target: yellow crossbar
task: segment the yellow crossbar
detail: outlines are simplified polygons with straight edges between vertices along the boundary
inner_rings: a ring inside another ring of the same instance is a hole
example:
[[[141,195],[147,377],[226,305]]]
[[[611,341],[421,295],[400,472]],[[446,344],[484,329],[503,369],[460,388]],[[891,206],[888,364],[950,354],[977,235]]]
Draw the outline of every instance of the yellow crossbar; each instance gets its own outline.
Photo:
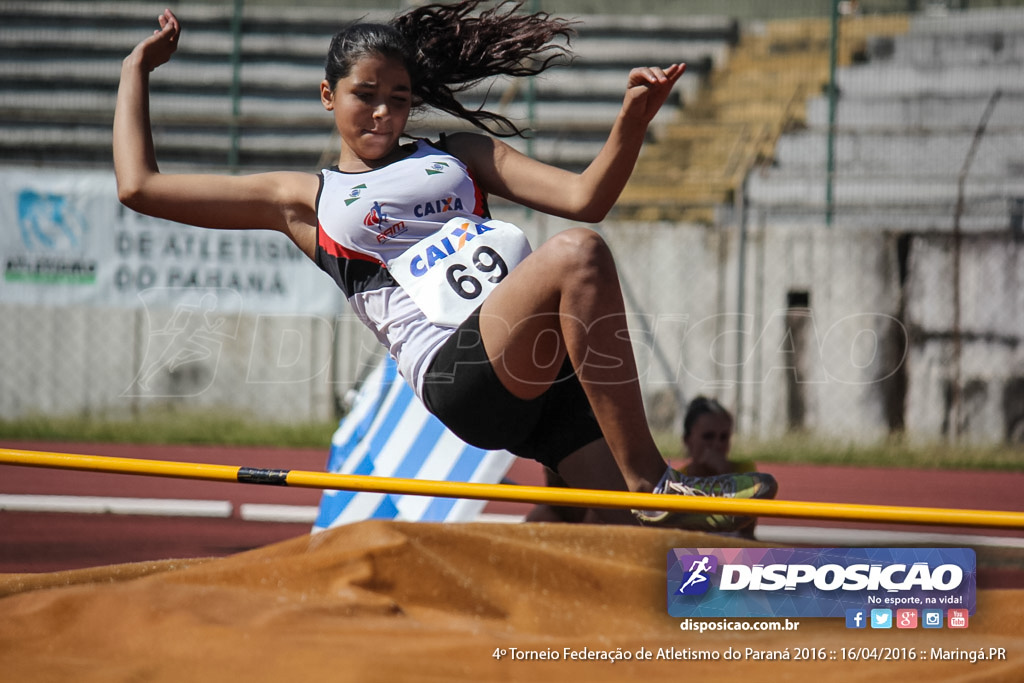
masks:
[[[0,449],[0,463],[15,465],[87,471],[312,488],[556,505],[565,506],[661,510],[751,516],[933,525],[1024,529],[1024,512],[913,507],[772,500],[753,500],[695,496],[672,496],[629,492],[513,485],[433,481],[293,470],[280,470],[209,464],[4,449]]]

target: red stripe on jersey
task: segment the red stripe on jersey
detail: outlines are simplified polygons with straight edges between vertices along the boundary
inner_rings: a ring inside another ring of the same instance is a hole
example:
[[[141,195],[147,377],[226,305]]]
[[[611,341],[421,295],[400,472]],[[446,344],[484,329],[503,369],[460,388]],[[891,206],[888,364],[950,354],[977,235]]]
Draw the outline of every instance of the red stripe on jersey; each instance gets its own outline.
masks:
[[[467,166],[466,172],[474,188],[474,197],[475,205],[473,209],[474,216],[485,217],[485,210],[486,204],[484,194]]]
[[[341,258],[351,260],[360,260],[382,265],[382,262],[370,255],[358,251],[347,249],[328,236],[322,225],[318,224],[318,238],[319,246],[327,253],[337,258]]]

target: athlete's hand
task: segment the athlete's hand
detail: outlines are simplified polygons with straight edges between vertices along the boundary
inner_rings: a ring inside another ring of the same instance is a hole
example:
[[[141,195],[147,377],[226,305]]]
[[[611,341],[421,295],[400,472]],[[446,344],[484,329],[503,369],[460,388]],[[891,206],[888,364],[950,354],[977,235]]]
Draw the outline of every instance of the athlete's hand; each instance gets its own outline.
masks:
[[[649,123],[664,103],[676,82],[685,71],[686,65],[681,63],[671,65],[665,68],[657,67],[646,67],[636,68],[630,71],[622,113],[625,117],[638,120],[645,124]]]
[[[168,8],[158,18],[160,27],[149,37],[138,44],[133,51],[143,68],[147,71],[151,71],[169,60],[177,48],[181,32],[180,24],[177,18]]]

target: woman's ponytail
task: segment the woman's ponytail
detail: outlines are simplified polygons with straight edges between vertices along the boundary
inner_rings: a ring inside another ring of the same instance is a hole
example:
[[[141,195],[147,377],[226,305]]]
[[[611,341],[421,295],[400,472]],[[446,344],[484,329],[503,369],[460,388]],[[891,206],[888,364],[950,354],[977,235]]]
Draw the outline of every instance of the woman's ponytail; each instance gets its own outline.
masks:
[[[424,104],[449,113],[498,136],[522,135],[520,129],[504,116],[484,109],[468,110],[457,100],[456,95],[493,76],[528,76],[540,73],[569,55],[568,45],[574,32],[568,21],[544,13],[518,14],[522,2],[504,2],[474,15],[482,0],[465,0],[451,4],[432,4],[413,9],[395,18],[391,23],[404,37],[414,95]],[[566,40],[564,45],[553,41],[560,37]]]

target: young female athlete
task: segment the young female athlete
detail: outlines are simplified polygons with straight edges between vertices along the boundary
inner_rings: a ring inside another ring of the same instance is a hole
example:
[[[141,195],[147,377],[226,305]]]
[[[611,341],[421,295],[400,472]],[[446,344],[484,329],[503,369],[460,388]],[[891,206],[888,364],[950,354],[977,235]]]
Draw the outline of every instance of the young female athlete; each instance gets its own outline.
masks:
[[[648,125],[685,69],[682,63],[630,71],[623,106],[603,148],[584,172],[576,174],[534,161],[489,134],[459,133],[434,141],[401,142],[411,110],[424,105],[447,111],[493,133],[491,126],[517,132],[508,120],[492,112],[465,109],[453,94],[490,76],[540,73],[563,49],[553,42],[571,33],[568,23],[545,14],[518,14],[518,2],[477,13],[479,0],[414,8],[385,24],[358,23],[341,30],[332,40],[320,89],[323,106],[332,112],[341,141],[337,165],[319,173],[279,172],[239,176],[159,173],[147,109],[150,72],[171,58],[181,37],[181,23],[166,9],[154,34],[138,44],[123,63],[114,122],[114,161],[120,201],[138,212],[187,224],[215,229],[268,229],[282,232],[342,287],[355,311],[385,346],[426,406],[465,441],[486,448],[503,448],[544,463],[573,487],[756,497],[774,496],[774,481],[765,475],[688,480],[666,466],[648,430],[613,257],[596,232],[581,228],[563,231],[533,251],[517,227],[489,218],[485,196],[495,194],[535,210],[583,222],[600,222],[615,202],[634,167]],[[629,512],[604,510],[588,513],[595,521],[634,522]],[[641,521],[670,524],[670,515],[640,512]]]
[[[717,400],[703,396],[697,396],[690,403],[684,416],[682,443],[686,458],[680,468],[684,475],[700,477],[714,477],[729,474],[739,474],[753,472],[753,463],[729,460],[734,424],[733,415]],[[743,520],[737,519],[729,520],[728,526],[743,536],[753,538],[756,522],[753,518],[746,518],[746,526],[739,528]],[[704,526],[713,530],[718,517],[709,515]]]
[[[732,472],[742,468],[745,464],[738,464],[729,460],[734,423],[732,414],[715,399],[702,396],[698,396],[691,401],[684,416],[682,441],[687,458],[681,468],[684,473],[699,476],[713,476]]]

